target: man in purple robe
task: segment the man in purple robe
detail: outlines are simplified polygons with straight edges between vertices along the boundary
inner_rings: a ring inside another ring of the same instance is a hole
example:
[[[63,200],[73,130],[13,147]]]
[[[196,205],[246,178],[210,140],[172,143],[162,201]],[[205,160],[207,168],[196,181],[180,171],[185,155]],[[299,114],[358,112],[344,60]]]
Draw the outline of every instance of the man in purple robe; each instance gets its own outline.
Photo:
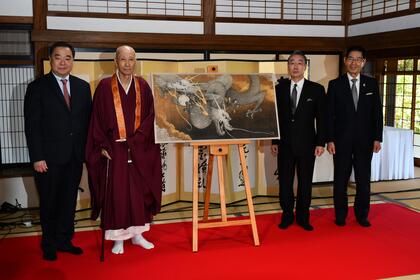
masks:
[[[117,69],[112,77],[101,80],[95,92],[93,103],[93,108],[86,150],[86,157],[91,189],[92,210],[92,218],[96,219],[101,213],[101,226],[105,233],[105,239],[114,240],[113,253],[120,254],[124,253],[123,244],[124,240],[131,238],[133,243],[147,249],[151,249],[155,246],[143,237],[142,233],[149,230],[153,215],[159,213],[161,201],[161,187],[162,177],[160,151],[159,145],[155,144],[153,128],[154,118],[153,97],[149,86],[146,81],[133,75],[137,58],[134,49],[128,46],[121,46],[117,48],[115,61]]]

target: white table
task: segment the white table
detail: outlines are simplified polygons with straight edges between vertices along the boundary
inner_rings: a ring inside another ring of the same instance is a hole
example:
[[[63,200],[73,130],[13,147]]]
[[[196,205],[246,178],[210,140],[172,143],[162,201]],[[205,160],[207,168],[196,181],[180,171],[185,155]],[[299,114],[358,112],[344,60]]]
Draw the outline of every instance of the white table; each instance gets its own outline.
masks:
[[[414,178],[414,167],[413,144],[413,130],[401,129],[385,126],[383,132],[383,142],[381,152],[373,154],[371,166],[371,181],[388,180],[405,179]],[[334,173],[332,156],[325,152],[321,157],[316,159],[314,171],[313,182],[324,182],[333,181],[333,171]],[[354,181],[354,176],[352,173],[351,180]]]
[[[413,144],[413,131],[406,129],[400,129],[384,126],[383,145],[382,149],[378,154],[374,155],[372,162],[372,170],[371,181],[386,180],[405,179],[414,178],[414,167]]]

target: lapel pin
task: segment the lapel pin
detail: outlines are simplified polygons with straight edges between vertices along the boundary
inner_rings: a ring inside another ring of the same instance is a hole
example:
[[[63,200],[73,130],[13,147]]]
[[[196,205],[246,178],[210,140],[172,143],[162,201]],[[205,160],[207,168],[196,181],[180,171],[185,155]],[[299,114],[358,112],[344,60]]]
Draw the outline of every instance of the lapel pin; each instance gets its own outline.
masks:
[[[363,87],[365,87],[365,83],[363,83]]]

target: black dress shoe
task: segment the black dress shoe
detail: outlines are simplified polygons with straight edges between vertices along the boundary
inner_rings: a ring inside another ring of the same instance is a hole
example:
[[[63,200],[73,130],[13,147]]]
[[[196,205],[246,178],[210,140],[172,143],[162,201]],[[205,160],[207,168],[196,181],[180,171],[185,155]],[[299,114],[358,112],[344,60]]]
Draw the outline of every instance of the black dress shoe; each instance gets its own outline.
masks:
[[[58,247],[57,250],[61,252],[67,252],[71,254],[77,255],[81,255],[83,252],[83,251],[80,247],[72,246],[74,245],[71,245],[63,247]]]
[[[363,227],[370,227],[371,225],[371,223],[366,219],[362,219],[364,220],[358,220],[358,223]]]
[[[293,224],[293,220],[282,220],[280,224],[277,226],[281,229],[286,229],[291,225]]]
[[[298,222],[296,223],[304,229],[304,230],[309,231],[313,231],[314,229],[314,227],[308,222]]]
[[[335,220],[335,224],[338,226],[342,227],[346,225],[346,222],[343,220]]]
[[[56,251],[51,249],[52,250],[44,250],[43,253],[43,259],[49,261],[53,261],[57,260],[57,258]]]

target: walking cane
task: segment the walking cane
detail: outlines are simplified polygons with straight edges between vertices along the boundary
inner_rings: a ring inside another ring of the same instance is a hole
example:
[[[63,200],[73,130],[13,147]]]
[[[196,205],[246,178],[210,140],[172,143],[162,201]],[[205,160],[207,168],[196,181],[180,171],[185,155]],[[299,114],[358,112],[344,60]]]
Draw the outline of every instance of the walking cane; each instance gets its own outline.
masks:
[[[104,262],[104,252],[105,234],[105,230],[103,227],[103,220],[105,220],[105,210],[104,210],[106,206],[107,196],[108,179],[109,173],[109,160],[107,157],[106,176],[105,186],[104,201],[102,207],[102,216],[101,220],[102,228],[102,238],[101,249],[100,262]]]

